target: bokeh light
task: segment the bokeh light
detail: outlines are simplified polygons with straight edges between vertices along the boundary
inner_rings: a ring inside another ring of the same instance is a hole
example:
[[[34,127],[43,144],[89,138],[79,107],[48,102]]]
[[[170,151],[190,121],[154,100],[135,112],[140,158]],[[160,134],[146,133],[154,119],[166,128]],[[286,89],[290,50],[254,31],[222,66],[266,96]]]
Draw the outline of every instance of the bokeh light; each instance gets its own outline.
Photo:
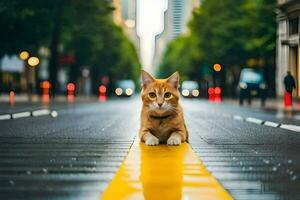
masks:
[[[19,56],[22,60],[26,60],[29,56],[29,53],[27,51],[24,51],[20,52]]]
[[[220,64],[214,64],[213,67],[214,71],[219,72],[220,72],[222,68]]]
[[[220,87],[216,87],[214,91],[215,91],[215,94],[221,94],[221,88]]]
[[[73,83],[68,83],[67,88],[68,91],[74,91],[75,89],[75,84]]]
[[[123,92],[121,88],[116,88],[115,92],[117,96],[118,94],[118,96],[122,95]]]
[[[43,81],[41,84],[42,89],[50,89],[51,86],[49,81]]]
[[[190,94],[189,90],[185,89],[182,91],[182,95],[185,96],[189,96],[189,92]]]
[[[193,89],[192,94],[194,97],[198,97],[199,95],[199,90],[194,90]]]
[[[125,91],[126,95],[131,96],[133,94],[133,90],[131,88],[127,88]]]
[[[209,88],[208,90],[208,94],[214,94],[214,88]]]
[[[100,86],[99,87],[99,93],[106,93],[107,88],[105,87],[107,86],[102,85]]]
[[[28,64],[33,67],[37,66],[40,62],[39,59],[40,58],[34,57],[30,57],[28,60]]]

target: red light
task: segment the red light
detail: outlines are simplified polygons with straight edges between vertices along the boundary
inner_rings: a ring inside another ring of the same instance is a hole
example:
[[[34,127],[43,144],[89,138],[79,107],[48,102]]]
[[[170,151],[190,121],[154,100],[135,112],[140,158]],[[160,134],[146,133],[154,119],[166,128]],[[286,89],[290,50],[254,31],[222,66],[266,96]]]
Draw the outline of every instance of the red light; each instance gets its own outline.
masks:
[[[51,85],[49,81],[44,81],[41,83],[42,93],[44,95],[49,95],[50,92],[49,92]]]
[[[289,108],[292,107],[292,97],[291,93],[287,92],[285,92],[284,95],[284,106],[285,108]]]
[[[105,87],[107,86],[102,85],[100,86],[99,87],[99,92],[102,93],[106,93],[107,88]]]
[[[75,98],[73,94],[69,94],[71,95],[67,95],[67,99],[68,103],[73,103]]]
[[[74,91],[75,89],[75,84],[73,83],[69,83],[67,86],[67,90],[70,91]]]
[[[216,92],[214,93],[218,95],[221,94],[221,88],[220,87],[216,87],[214,91]]]
[[[42,100],[44,104],[48,105],[50,101],[50,97],[49,94],[43,94],[42,96]]]
[[[15,94],[14,91],[10,91],[9,94],[9,99],[10,105],[13,105],[14,103],[14,98]]]
[[[222,91],[220,87],[216,87],[214,91],[215,91],[215,100],[213,100],[217,103],[221,103],[221,93]]]
[[[208,91],[209,96],[210,95],[214,94],[215,91],[214,88],[209,88]]]
[[[50,89],[50,85],[51,86],[49,81],[43,81],[41,85],[43,86],[41,86],[43,90],[44,89]]]
[[[107,98],[107,96],[105,95],[100,95],[99,98],[99,102],[106,102]]]

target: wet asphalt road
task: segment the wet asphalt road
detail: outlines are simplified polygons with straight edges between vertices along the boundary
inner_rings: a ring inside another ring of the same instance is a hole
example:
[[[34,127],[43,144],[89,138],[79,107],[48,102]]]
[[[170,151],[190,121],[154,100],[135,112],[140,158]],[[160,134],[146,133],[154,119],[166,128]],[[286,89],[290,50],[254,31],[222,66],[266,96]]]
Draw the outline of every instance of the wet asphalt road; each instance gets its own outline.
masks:
[[[127,153],[138,131],[139,123],[140,100],[134,97],[130,99],[118,99],[110,100],[105,103],[91,102],[92,103],[54,104],[49,109],[58,111],[58,116],[53,118],[49,115],[8,120],[0,120],[0,199],[98,199],[105,188],[114,175]],[[300,125],[299,120],[294,119],[278,118],[274,112],[267,112],[258,109],[242,108],[236,105],[214,104],[199,100],[183,100],[182,104],[185,112],[187,125],[190,133],[190,141],[191,145],[208,169],[229,192],[236,199],[300,199],[300,132],[287,130],[279,127],[270,127],[262,124],[267,120],[277,123]],[[17,105],[13,108],[1,107],[2,114],[36,110],[41,109],[41,105]]]

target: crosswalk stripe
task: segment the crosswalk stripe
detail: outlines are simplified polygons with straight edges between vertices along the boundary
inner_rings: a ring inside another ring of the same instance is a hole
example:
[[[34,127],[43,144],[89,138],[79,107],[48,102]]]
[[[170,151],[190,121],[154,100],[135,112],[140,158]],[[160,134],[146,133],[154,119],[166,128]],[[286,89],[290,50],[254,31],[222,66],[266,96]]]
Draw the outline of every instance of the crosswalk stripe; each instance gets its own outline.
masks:
[[[153,146],[148,146],[136,140],[132,146],[127,156],[112,181],[103,193],[102,199],[106,200],[131,199],[162,199],[166,200],[170,199],[208,199],[219,199],[226,200],[232,198],[229,194],[213,176],[207,170],[199,158],[192,149],[189,144],[184,143],[179,146],[169,146],[165,145]]]

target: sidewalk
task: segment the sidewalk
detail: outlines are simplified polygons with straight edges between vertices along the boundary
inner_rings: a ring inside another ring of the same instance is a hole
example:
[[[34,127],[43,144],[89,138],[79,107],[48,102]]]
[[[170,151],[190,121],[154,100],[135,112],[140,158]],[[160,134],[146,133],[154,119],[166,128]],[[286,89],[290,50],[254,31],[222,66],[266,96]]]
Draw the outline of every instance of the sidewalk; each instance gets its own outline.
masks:
[[[76,105],[82,103],[98,102],[96,96],[77,96],[76,95],[74,99],[68,99],[67,96],[61,95],[56,96],[55,99],[47,99],[49,98],[44,99],[39,95],[33,95],[30,101],[30,99],[27,94],[19,94],[14,96],[14,98],[13,102],[10,102],[9,95],[1,95],[0,93],[0,115],[4,115],[21,112],[32,112],[37,110],[50,109],[50,107],[54,109],[62,108],[66,106],[67,105]]]
[[[26,94],[16,94],[14,97],[14,102],[17,103],[30,103],[28,102],[35,103],[42,103],[42,99],[41,95],[32,95],[32,97],[31,102],[28,95]],[[86,102],[93,101],[97,100],[96,96],[75,96],[75,101],[78,102]],[[58,95],[54,98],[56,99],[52,99],[49,101],[58,102],[67,102],[67,96],[65,95]],[[10,102],[8,94],[0,94],[0,103],[8,103]]]
[[[300,110],[300,109],[297,104],[297,100],[293,100],[293,107],[289,108],[285,108],[284,105],[283,98],[279,98],[281,97],[277,98],[267,99],[264,107],[261,106],[261,101],[258,99],[253,99],[251,105],[248,105],[247,101],[245,101],[243,107],[252,108],[262,109],[266,110],[275,111],[286,111],[299,112]],[[238,99],[224,98],[223,100],[222,98],[222,103],[232,104],[239,105],[239,101]]]

